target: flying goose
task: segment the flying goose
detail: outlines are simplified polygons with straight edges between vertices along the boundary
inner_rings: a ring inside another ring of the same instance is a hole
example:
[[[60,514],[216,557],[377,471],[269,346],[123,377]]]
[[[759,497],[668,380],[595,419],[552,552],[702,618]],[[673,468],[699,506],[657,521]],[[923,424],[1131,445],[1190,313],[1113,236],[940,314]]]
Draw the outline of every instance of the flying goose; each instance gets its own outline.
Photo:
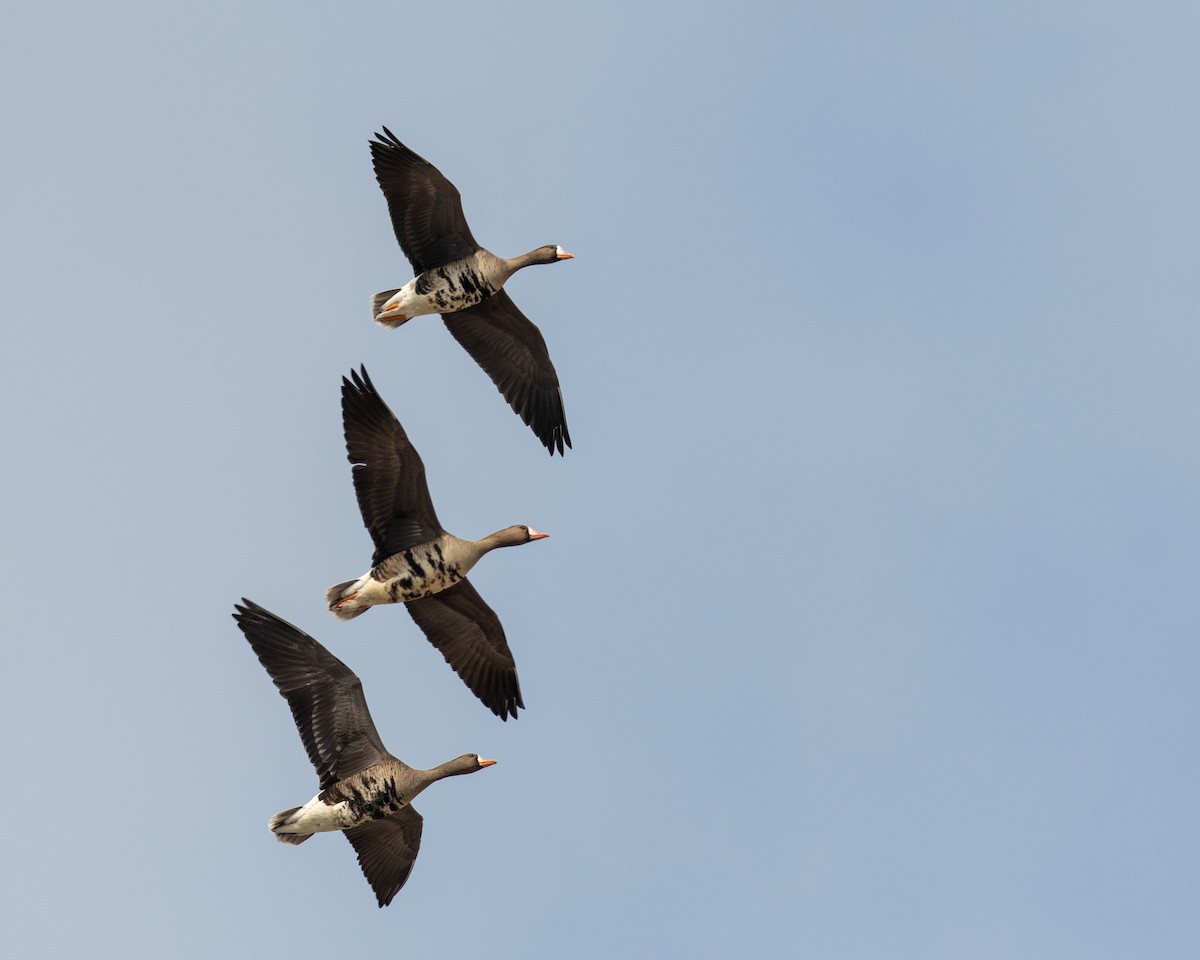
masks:
[[[523,544],[549,535],[523,525],[509,526],[477,541],[463,540],[445,531],[438,520],[429,493],[422,460],[363,368],[342,381],[343,424],[355,491],[363,521],[375,545],[371,569],[361,577],[334,585],[325,593],[329,609],[341,620],[353,619],[375,604],[403,603],[419,627],[476,696],[503,721],[523,707],[514,660],[498,618],[465,577],[481,556],[495,548]]]
[[[375,175],[386,199],[395,234],[416,275],[403,287],[376,293],[371,299],[371,315],[379,323],[392,329],[419,315],[440,313],[448,330],[489,376],[511,406],[552,454],[571,446],[558,378],[540,330],[520,311],[502,287],[519,268],[574,258],[557,244],[545,245],[513,259],[500,258],[480,246],[472,235],[464,215],[458,190],[438,169],[400,142],[385,126],[370,144]]]
[[[244,597],[233,617],[290,708],[300,736],[320,780],[320,792],[307,803],[271,816],[269,827],[279,841],[298,846],[315,833],[342,830],[355,850],[362,872],[373,889],[380,907],[388,905],[408,879],[419,851],[423,819],[411,805],[412,798],[441,778],[476,772],[497,762],[468,753],[429,770],[415,769],[390,754],[382,744],[368,709],[359,678],[315,639]]]

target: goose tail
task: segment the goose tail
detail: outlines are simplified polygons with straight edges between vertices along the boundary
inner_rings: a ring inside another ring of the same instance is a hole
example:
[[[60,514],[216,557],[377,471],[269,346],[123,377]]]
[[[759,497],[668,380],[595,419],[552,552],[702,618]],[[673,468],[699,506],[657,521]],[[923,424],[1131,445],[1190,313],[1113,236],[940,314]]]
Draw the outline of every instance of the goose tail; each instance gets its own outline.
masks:
[[[351,620],[366,611],[371,605],[362,601],[360,594],[363,578],[350,580],[334,585],[327,590],[325,597],[330,611],[340,620]]]
[[[381,325],[393,329],[405,323],[409,318],[405,316],[399,315],[389,318],[380,319],[380,315],[384,310],[385,304],[403,288],[396,288],[379,292],[373,295],[370,301],[371,315],[374,320]]]
[[[292,845],[299,845],[311,837],[312,833],[297,833],[286,829],[294,824],[297,819],[296,814],[303,808],[299,807],[294,807],[276,814],[269,820],[269,827],[278,841]]]

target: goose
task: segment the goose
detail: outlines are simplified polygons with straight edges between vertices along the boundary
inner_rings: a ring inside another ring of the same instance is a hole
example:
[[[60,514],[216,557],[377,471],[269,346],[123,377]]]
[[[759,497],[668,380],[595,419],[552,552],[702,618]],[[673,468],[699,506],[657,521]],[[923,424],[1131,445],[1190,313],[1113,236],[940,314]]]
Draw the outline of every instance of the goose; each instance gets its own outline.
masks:
[[[320,780],[320,791],[306,804],[285,810],[270,818],[268,826],[279,842],[298,846],[317,832],[342,831],[356,852],[362,872],[375,893],[380,908],[388,905],[409,878],[420,848],[423,818],[411,805],[412,799],[434,782],[447,777],[473,773],[497,763],[470,752],[426,771],[412,767],[387,752],[372,721],[359,677],[314,638],[245,597],[235,608],[234,619],[290,708],[301,739]]]
[[[435,167],[398,140],[385,125],[370,145],[375,176],[385,197],[396,237],[416,276],[402,287],[376,293],[371,299],[371,314],[379,324],[392,329],[419,315],[440,313],[448,330],[491,379],[510,405],[553,456],[571,446],[559,381],[540,330],[518,308],[502,287],[511,275],[527,266],[570,259],[574,256],[555,244],[544,245],[513,259],[502,258],[481,247],[474,238],[465,218],[458,189]]]
[[[461,539],[445,531],[437,517],[428,490],[423,463],[400,423],[377,392],[364,367],[342,380],[343,426],[354,486],[362,518],[375,546],[371,569],[361,577],[334,585],[325,594],[330,611],[341,620],[354,619],[375,604],[403,603],[421,629],[471,691],[503,721],[524,708],[514,661],[498,618],[465,577],[481,556],[496,548],[524,544],[550,536],[524,525],[509,526],[477,541]]]

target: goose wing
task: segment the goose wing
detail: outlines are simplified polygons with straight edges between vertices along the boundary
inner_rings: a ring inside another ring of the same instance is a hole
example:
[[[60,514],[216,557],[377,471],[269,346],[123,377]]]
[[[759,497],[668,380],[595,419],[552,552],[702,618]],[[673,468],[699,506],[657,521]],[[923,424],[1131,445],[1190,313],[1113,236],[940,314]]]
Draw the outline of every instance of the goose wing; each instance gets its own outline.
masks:
[[[344,432],[356,495],[363,520],[375,546],[372,566],[411,546],[434,539],[443,532],[432,503],[426,480],[424,464],[398,420],[379,395],[363,367],[342,380],[342,404]]]
[[[520,310],[503,289],[474,307],[443,315],[444,324],[459,343],[485,371],[513,409],[530,428],[551,453],[563,454],[564,446],[571,447],[559,380],[541,332]]]
[[[493,712],[503,720],[517,717],[518,708],[524,709],[514,660],[498,618],[465,577],[447,590],[404,604],[412,618],[472,692]]]
[[[303,744],[319,777],[322,789],[392,757],[381,742],[367,706],[359,678],[343,663],[309,635],[244,597],[242,603],[235,606],[234,618],[281,694],[287,700]]]
[[[356,852],[362,872],[376,894],[379,906],[387,906],[409,878],[419,850],[422,832],[423,818],[410,806],[405,806],[395,814],[343,831]]]
[[[438,169],[403,144],[386,128],[369,144],[376,178],[385,196],[396,238],[416,274],[466,256],[479,248],[470,230],[463,212],[459,191]]]

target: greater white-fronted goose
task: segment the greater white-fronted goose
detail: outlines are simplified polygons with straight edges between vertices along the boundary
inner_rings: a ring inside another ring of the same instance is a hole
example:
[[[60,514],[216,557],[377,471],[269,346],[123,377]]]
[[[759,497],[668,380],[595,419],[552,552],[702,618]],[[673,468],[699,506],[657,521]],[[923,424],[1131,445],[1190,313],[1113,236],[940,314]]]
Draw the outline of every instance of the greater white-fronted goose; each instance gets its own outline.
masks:
[[[320,792],[304,805],[279,812],[269,820],[269,828],[281,842],[298,846],[315,833],[342,830],[357,854],[361,868],[381,907],[388,905],[407,880],[419,851],[423,820],[410,801],[432,783],[446,777],[472,773],[496,762],[468,753],[429,770],[414,769],[385,750],[371,718],[359,678],[315,639],[246,598],[235,609],[234,619],[289,706],[305,749],[320,778]]]
[[[477,541],[463,540],[445,531],[437,518],[428,490],[423,462],[399,422],[376,391],[364,367],[342,381],[343,424],[355,491],[363,521],[375,545],[371,568],[364,576],[332,586],[325,595],[329,608],[339,619],[350,620],[376,604],[403,603],[422,631],[476,696],[503,721],[523,707],[514,659],[498,618],[465,577],[481,556],[496,548],[523,544],[549,536],[523,525],[509,526]]]
[[[400,142],[386,127],[370,145],[376,177],[385,196],[396,237],[417,276],[403,287],[375,294],[371,301],[372,317],[383,326],[395,327],[418,315],[440,313],[450,332],[490,377],[511,406],[552,454],[571,446],[558,378],[540,330],[521,312],[501,287],[518,270],[529,265],[551,263],[574,257],[557,245],[545,245],[513,259],[500,258],[480,246],[472,235],[463,212],[459,191],[438,169]]]

